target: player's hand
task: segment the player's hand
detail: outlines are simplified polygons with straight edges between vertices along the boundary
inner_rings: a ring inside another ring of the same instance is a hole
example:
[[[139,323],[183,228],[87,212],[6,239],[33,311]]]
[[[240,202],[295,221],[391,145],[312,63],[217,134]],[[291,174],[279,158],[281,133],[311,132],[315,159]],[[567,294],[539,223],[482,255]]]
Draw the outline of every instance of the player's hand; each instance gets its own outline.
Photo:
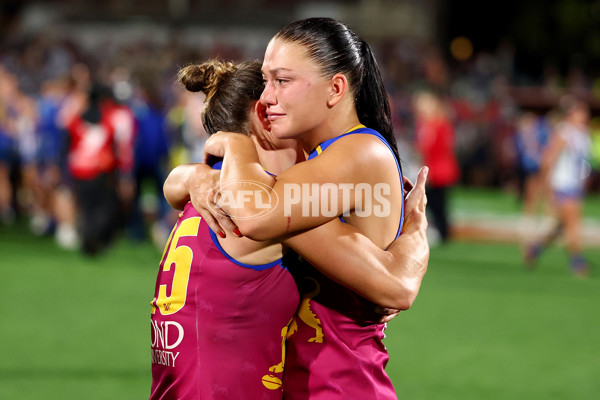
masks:
[[[196,173],[189,174],[186,180],[185,185],[189,193],[191,203],[204,219],[211,229],[220,236],[224,238],[227,231],[232,232],[237,236],[242,236],[237,226],[222,209],[218,206],[219,194],[219,181],[220,171],[211,168],[204,164],[198,164]]]
[[[408,194],[414,187],[414,185],[410,179],[403,175],[403,177],[402,175],[403,181],[404,197],[406,198]]]
[[[428,226],[426,214],[427,197],[425,187],[429,170],[427,166],[425,166],[420,169],[415,186],[407,180],[412,187],[406,196],[405,205],[405,220],[403,226],[403,232],[421,230],[424,234]]]
[[[390,321],[395,317],[401,312],[401,310],[379,307],[381,306],[376,306],[375,308],[375,312],[380,315],[379,323],[386,323]]]
[[[405,202],[405,219],[402,230],[402,235],[397,239],[388,247],[387,251],[390,252],[396,261],[396,273],[403,277],[403,281],[409,297],[409,302],[411,305],[418,293],[421,285],[421,282],[427,270],[430,252],[429,245],[426,233],[428,224],[426,214],[426,209],[427,199],[425,191],[425,187],[428,171],[428,167],[423,167],[419,172],[416,183],[408,195]],[[394,318],[391,315],[389,319]]]

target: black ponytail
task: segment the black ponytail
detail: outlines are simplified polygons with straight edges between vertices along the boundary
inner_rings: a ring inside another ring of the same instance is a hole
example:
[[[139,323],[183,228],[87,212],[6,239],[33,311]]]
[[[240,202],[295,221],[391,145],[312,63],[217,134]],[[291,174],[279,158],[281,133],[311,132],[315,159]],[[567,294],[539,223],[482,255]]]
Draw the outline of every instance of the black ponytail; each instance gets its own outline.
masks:
[[[366,126],[376,130],[385,138],[390,145],[395,156],[400,164],[400,158],[394,133],[388,96],[384,86],[379,67],[368,43],[361,39],[361,51],[363,63],[363,73],[360,88],[355,99],[355,103],[359,120]]]

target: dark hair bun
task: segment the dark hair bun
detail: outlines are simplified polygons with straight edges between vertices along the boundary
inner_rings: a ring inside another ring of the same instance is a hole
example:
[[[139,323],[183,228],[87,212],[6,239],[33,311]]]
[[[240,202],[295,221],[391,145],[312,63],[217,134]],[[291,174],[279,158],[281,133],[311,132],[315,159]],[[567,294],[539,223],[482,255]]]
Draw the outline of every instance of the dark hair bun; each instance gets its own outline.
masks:
[[[223,79],[235,72],[236,68],[234,64],[230,62],[224,62],[212,59],[201,64],[191,64],[179,70],[178,75],[178,79],[184,86],[188,90],[192,92],[202,92],[206,94],[207,100],[213,96]]]

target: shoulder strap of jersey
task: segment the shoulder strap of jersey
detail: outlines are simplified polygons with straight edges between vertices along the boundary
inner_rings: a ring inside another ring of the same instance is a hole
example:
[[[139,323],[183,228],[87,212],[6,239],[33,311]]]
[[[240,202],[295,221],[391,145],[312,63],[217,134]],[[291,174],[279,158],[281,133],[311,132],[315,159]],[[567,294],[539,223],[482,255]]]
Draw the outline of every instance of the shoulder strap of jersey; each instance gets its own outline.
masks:
[[[391,146],[381,134],[375,130],[368,128],[363,125],[358,125],[349,131],[343,134],[325,141],[318,145],[309,155],[308,160],[315,158],[331,145],[333,143],[343,137],[354,134],[370,134],[377,137],[394,153]],[[402,195],[402,200],[400,222],[395,239],[400,236],[404,220],[404,195]],[[400,182],[402,193],[404,193],[404,190],[401,167],[398,160],[394,156],[400,178]],[[339,217],[342,222],[346,222],[342,216]]]

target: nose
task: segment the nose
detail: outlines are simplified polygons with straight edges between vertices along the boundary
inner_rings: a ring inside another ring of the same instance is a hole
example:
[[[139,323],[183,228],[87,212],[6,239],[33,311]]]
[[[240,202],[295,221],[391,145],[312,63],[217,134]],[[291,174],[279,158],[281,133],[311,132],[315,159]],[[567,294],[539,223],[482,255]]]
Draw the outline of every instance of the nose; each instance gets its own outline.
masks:
[[[276,103],[273,87],[273,85],[267,81],[265,85],[264,89],[260,97],[260,103],[266,106],[272,105]]]

